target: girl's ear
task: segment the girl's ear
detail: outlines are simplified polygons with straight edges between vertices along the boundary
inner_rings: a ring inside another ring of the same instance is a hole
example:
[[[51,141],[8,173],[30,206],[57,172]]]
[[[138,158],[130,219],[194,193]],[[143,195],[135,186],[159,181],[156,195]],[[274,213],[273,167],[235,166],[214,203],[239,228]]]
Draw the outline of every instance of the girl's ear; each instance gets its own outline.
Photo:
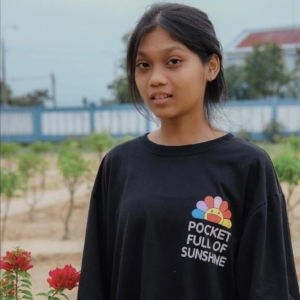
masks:
[[[213,54],[211,59],[207,64],[207,81],[212,82],[217,76],[220,70],[220,60],[218,55],[214,54]]]

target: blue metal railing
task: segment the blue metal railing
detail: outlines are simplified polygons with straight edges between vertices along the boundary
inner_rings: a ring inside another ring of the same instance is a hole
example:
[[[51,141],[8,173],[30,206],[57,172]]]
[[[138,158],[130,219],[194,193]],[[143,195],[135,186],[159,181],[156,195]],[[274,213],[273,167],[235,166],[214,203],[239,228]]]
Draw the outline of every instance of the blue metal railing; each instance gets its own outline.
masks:
[[[10,142],[14,141],[22,143],[28,143],[36,141],[59,141],[71,136],[81,137],[86,135],[91,132],[96,131],[108,130],[112,135],[116,136],[131,135],[135,136],[143,134],[157,128],[156,124],[142,117],[136,110],[134,105],[117,105],[78,107],[46,108],[41,106],[35,107],[1,107],[0,114],[0,123],[1,141]],[[239,124],[235,127],[225,126],[224,130],[233,132],[237,132],[242,128],[248,130],[254,138],[263,139],[262,130],[264,125],[272,120],[281,122],[285,127],[285,134],[291,134],[300,135],[300,99],[296,100],[290,99],[274,99],[262,100],[230,101],[225,105],[224,110],[227,119]],[[245,120],[237,120],[240,119],[247,119],[246,126],[240,124]]]

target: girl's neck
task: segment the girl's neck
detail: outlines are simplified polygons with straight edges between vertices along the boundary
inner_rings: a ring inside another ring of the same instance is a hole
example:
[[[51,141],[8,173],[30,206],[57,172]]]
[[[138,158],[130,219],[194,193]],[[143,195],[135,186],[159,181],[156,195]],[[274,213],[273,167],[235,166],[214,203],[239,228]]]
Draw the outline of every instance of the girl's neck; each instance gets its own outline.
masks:
[[[149,140],[157,144],[169,146],[174,146],[194,144],[204,142],[218,138],[226,134],[226,133],[219,130],[210,125],[209,124],[204,116],[201,118],[194,118],[194,119],[189,116],[189,120],[182,120],[182,118],[176,120],[164,119],[161,120],[161,127],[157,130],[153,132],[148,135]]]

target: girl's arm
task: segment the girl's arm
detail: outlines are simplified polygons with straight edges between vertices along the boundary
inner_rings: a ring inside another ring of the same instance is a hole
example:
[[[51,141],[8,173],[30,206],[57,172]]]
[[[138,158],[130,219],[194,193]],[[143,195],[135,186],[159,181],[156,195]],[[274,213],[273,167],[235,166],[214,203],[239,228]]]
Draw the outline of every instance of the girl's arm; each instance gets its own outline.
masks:
[[[237,289],[239,299],[255,300],[260,299],[269,300],[273,299],[284,300],[299,300],[299,290],[295,268],[285,201],[283,194],[276,194],[269,197],[265,203],[256,208],[248,218],[244,228],[238,254],[236,266]]]
[[[95,182],[91,198],[88,217],[84,247],[81,270],[81,274],[78,291],[78,296],[77,300],[105,300],[109,299],[109,288],[107,272],[106,248],[107,242],[107,227],[106,204],[107,196],[104,170],[104,159],[103,159]]]

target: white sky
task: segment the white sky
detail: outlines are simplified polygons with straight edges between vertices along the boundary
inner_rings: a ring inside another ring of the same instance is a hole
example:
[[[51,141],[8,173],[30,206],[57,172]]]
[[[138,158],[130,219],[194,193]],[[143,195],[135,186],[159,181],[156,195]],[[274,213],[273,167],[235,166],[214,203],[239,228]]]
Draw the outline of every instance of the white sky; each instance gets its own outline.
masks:
[[[147,6],[154,2],[147,0],[1,0],[1,25],[2,37],[5,41],[6,53],[6,78],[15,95],[20,95],[38,89],[50,89],[50,73],[54,72],[56,79],[56,90],[58,106],[75,106],[82,105],[82,100],[84,96],[99,105],[99,98],[109,98],[110,92],[106,87],[114,79],[114,66],[122,56],[124,50],[121,41],[122,36],[133,28]],[[300,0],[186,0],[165,2],[176,2],[194,6],[206,12],[209,16],[215,27],[218,36],[224,48],[238,35],[246,29],[300,25]]]

